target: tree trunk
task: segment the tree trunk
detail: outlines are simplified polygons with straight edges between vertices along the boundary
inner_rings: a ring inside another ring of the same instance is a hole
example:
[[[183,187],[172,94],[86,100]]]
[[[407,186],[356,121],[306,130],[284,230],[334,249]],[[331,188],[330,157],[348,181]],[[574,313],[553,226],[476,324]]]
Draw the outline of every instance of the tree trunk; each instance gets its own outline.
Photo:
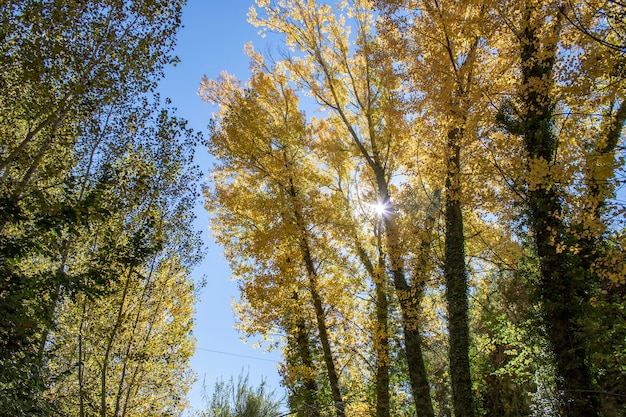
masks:
[[[376,320],[374,338],[374,346],[376,353],[376,417],[390,417],[390,398],[389,389],[390,379],[389,375],[390,367],[389,339],[388,334],[388,302],[387,293],[384,276],[378,276],[375,282],[376,306]]]
[[[324,310],[320,294],[317,289],[317,278],[310,252],[308,246],[303,246],[303,256],[309,279],[309,289],[313,302],[314,308],[320,340],[322,347],[324,360],[327,370],[328,377],[337,417],[345,417],[345,405],[343,401],[339,386],[339,379],[332,354]]]
[[[435,417],[430,393],[430,386],[423,356],[421,335],[419,331],[420,313],[419,305],[423,294],[422,284],[411,286],[406,279],[401,259],[399,255],[396,227],[394,222],[390,219],[385,219],[385,228],[389,246],[392,274],[395,290],[400,304],[401,318],[405,341],[405,350],[413,397],[416,408],[416,416],[421,417]]]
[[[561,395],[561,414],[568,417],[598,417],[599,403],[592,384],[589,368],[586,363],[587,356],[582,331],[579,322],[582,315],[581,307],[582,299],[578,296],[583,293],[584,275],[576,255],[565,248],[567,237],[566,227],[560,219],[562,208],[558,193],[558,186],[549,173],[539,180],[539,184],[528,191],[529,214],[540,263],[539,295],[542,303],[543,319],[554,355],[557,387]],[[558,142],[552,131],[552,113],[553,103],[549,93],[556,53],[556,45],[541,46],[538,36],[538,29],[532,23],[534,8],[527,6],[525,21],[527,25],[522,31],[521,57],[522,73],[521,102],[524,107],[522,130],[529,161],[538,160],[550,166],[555,162],[554,157]]]
[[[373,332],[373,346],[376,357],[376,383],[375,387],[376,399],[376,417],[390,417],[390,395],[389,391],[390,377],[389,326],[388,320],[389,310],[389,305],[387,293],[387,279],[384,273],[385,262],[380,233],[380,230],[376,230],[376,235],[378,239],[378,247],[379,255],[376,268],[368,255],[361,245],[357,236],[353,237],[359,258],[375,285],[375,316]]]
[[[302,415],[308,417],[320,417],[316,395],[318,388],[315,379],[309,374],[304,374],[303,387],[297,387],[296,397],[298,400],[296,404],[291,404],[298,412],[298,416]],[[307,324],[304,318],[298,317],[295,324],[291,327],[294,334],[297,356],[307,370],[313,370],[313,362]],[[296,293],[294,296],[297,302],[298,298]]]
[[[85,389],[85,355],[83,345],[83,332],[85,324],[87,300],[85,296],[82,302],[82,311],[78,333],[78,364],[77,371],[78,383],[79,393],[78,391],[79,399],[79,417],[85,417],[85,398],[86,394]]]
[[[422,284],[412,286],[407,282],[401,248],[398,235],[394,209],[391,203],[383,168],[375,163],[372,168],[376,176],[379,196],[380,201],[388,206],[387,212],[383,217],[384,230],[387,243],[389,263],[395,290],[400,305],[401,319],[405,341],[405,350],[413,398],[416,408],[417,417],[434,417],[434,411],[430,394],[430,386],[423,357],[421,336],[419,331],[420,313],[419,306],[423,295]]]
[[[100,408],[99,413],[101,417],[107,417],[107,400],[109,387],[107,381],[107,377],[108,367],[115,339],[121,328],[126,305],[126,297],[127,297],[133,272],[132,267],[129,267],[121,297],[119,306],[115,322],[110,330],[105,350],[103,355],[101,368],[100,381]]]
[[[445,202],[445,252],[444,273],[446,285],[446,295],[448,314],[449,344],[449,357],[454,413],[456,417],[473,417],[472,387],[469,357],[468,280],[465,261],[465,245],[462,212],[460,197],[461,190],[460,179],[460,146],[459,142],[463,134],[463,128],[455,128],[449,132],[447,171]]]
[[[302,258],[308,278],[309,290],[312,298],[320,340],[323,352],[323,356],[327,371],[332,396],[337,417],[345,417],[345,405],[340,391],[338,374],[336,370],[326,323],[325,313],[321,297],[317,288],[317,273],[310,250],[309,239],[302,214],[299,208],[298,193],[291,177],[289,193],[292,199],[295,221],[300,235],[299,240]]]

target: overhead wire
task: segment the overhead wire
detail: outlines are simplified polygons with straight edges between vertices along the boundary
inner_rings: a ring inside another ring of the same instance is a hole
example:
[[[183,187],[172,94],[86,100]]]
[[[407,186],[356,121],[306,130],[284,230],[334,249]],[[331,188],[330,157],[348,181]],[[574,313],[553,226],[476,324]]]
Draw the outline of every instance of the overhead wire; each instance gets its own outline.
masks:
[[[226,352],[217,350],[202,348],[196,348],[197,351],[203,351],[220,354],[238,357],[257,360],[271,362],[276,363],[280,363],[280,361],[275,360],[245,355],[232,353],[230,352]]]

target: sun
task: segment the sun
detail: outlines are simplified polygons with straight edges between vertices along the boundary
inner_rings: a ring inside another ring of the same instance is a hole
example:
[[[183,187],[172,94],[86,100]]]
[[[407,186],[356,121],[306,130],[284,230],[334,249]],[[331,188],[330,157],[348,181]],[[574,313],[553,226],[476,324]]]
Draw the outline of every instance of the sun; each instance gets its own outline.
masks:
[[[382,217],[386,215],[389,211],[389,208],[388,203],[384,202],[376,202],[378,203],[371,204],[372,209],[377,216]]]

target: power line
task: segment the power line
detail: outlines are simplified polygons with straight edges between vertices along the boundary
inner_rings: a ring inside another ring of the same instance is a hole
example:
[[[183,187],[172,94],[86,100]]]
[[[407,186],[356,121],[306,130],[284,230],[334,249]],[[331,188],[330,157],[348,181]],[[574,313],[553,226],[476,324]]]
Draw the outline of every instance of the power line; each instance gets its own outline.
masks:
[[[201,348],[196,348],[196,350],[203,351],[232,356],[263,361],[271,362],[275,363],[279,363],[281,362],[275,360],[257,357],[250,356],[221,351],[211,349]]]

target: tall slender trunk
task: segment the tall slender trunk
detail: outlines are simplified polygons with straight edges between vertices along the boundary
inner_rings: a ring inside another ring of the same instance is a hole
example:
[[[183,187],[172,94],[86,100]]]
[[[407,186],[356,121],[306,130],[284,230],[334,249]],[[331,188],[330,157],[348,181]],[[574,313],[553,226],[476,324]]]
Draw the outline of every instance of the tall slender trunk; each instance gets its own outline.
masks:
[[[83,332],[86,315],[87,298],[83,296],[82,305],[82,311],[78,334],[78,365],[77,372],[79,393],[79,417],[85,417],[85,357],[83,343]]]
[[[345,405],[341,393],[339,383],[339,379],[332,353],[324,309],[321,296],[318,290],[318,278],[310,248],[310,242],[300,207],[298,192],[295,186],[292,178],[290,178],[290,186],[288,191],[292,201],[295,221],[299,234],[299,244],[303,261],[308,278],[308,288],[312,298],[316,319],[319,337],[323,352],[323,356],[327,371],[332,396],[337,417],[345,417]]]
[[[396,277],[394,280],[396,283],[396,293],[398,297],[401,309],[401,323],[403,328],[405,343],[405,351],[413,397],[414,403],[416,407],[416,415],[419,417],[434,417],[434,411],[431,398],[429,382],[423,355],[422,344],[423,344],[417,321],[417,313],[419,310],[419,304],[414,301],[422,297],[415,295],[415,288],[403,287],[403,283]]]
[[[345,405],[340,390],[339,383],[339,379],[331,349],[324,309],[319,292],[317,290],[317,276],[309,272],[309,282],[310,290],[313,301],[320,340],[322,346],[324,361],[326,366],[332,395],[337,417],[345,417]]]
[[[130,287],[130,283],[133,271],[129,266],[129,270],[126,276],[126,280],[122,294],[115,322],[110,332],[102,361],[102,365],[100,379],[100,408],[99,413],[101,417],[107,417],[107,374],[110,357],[115,339],[121,327],[125,309],[126,298]]]
[[[389,317],[389,304],[387,294],[387,281],[384,273],[375,273],[376,316],[374,342],[376,353],[376,417],[390,417],[390,394],[389,390],[390,378],[390,368]],[[380,249],[378,263],[378,270],[384,270],[384,254]],[[378,248],[382,247],[379,233],[378,237],[379,241]]]
[[[460,177],[460,142],[464,129],[460,128],[455,128],[448,133],[448,152],[445,203],[445,252],[444,273],[446,285],[446,295],[448,314],[450,373],[453,397],[454,413],[456,417],[473,417],[472,390],[469,356],[468,281],[465,259],[465,243],[461,202],[460,197],[461,190]]]
[[[384,170],[380,165],[376,164],[373,167],[377,182],[379,199],[388,206],[387,213],[383,216],[384,232],[387,244],[389,264],[396,295],[400,304],[401,320],[405,342],[405,351],[413,398],[416,408],[417,417],[434,417],[434,411],[430,394],[430,387],[422,350],[422,340],[419,327],[420,319],[420,303],[423,296],[423,290],[422,283],[413,286],[407,281],[395,216],[395,212],[391,202]]]
[[[390,378],[389,374],[390,370],[390,353],[388,331],[388,312],[389,306],[386,287],[384,279],[381,275],[375,283],[376,305],[376,321],[374,337],[374,345],[376,353],[376,417],[390,417],[390,395],[389,390]]]
[[[378,253],[377,267],[375,267],[369,256],[361,245],[357,236],[353,238],[355,243],[358,255],[361,262],[372,279],[375,287],[375,317],[373,329],[373,346],[376,357],[376,383],[375,387],[376,399],[376,417],[390,417],[390,394],[389,390],[390,378],[389,317],[389,306],[387,290],[387,278],[384,272],[385,261],[381,238],[380,230],[376,230]]]
[[[549,173],[540,179],[539,185],[528,190],[528,204],[530,220],[540,263],[539,293],[542,305],[544,323],[555,359],[556,383],[561,396],[561,414],[568,417],[598,417],[599,402],[593,386],[589,368],[586,363],[587,355],[580,323],[582,314],[579,295],[583,292],[584,275],[576,255],[558,248],[567,242],[567,230],[561,219],[562,208],[554,178]],[[549,92],[551,85],[556,54],[556,45],[541,45],[538,35],[539,28],[533,25],[534,9],[530,4],[526,11],[526,25],[521,33],[521,59],[522,71],[521,102],[524,107],[522,132],[529,161],[538,160],[550,166],[554,164],[557,141],[552,130],[553,116],[552,112],[553,102]],[[560,32],[557,26],[555,37]]]
[[[301,245],[303,259],[305,264],[309,281],[309,289],[313,302],[319,336],[323,352],[323,356],[327,371],[328,377],[337,417],[345,417],[345,407],[340,390],[339,383],[339,379],[332,353],[323,304],[317,286],[317,276],[308,244],[303,242]]]
[[[307,417],[319,417],[320,413],[318,407],[316,395],[318,388],[315,378],[307,371],[304,376],[303,384],[302,388],[297,388],[296,396],[298,400],[296,404],[293,404],[294,408],[298,410],[298,415],[302,414]],[[304,317],[298,317],[295,322],[290,328],[294,339],[297,356],[306,370],[313,370],[313,362],[307,323]],[[297,302],[299,298],[297,293],[293,295]]]
[[[401,322],[404,334],[405,344],[405,351],[414,403],[415,403],[417,416],[424,417],[434,417],[434,412],[430,392],[430,386],[423,356],[421,335],[419,330],[420,314],[420,309],[419,305],[423,295],[422,285],[410,286],[404,275],[404,269],[398,265],[400,259],[396,259],[391,263],[392,274],[396,295],[400,304],[401,316]],[[387,222],[388,238],[393,240],[395,224]]]

